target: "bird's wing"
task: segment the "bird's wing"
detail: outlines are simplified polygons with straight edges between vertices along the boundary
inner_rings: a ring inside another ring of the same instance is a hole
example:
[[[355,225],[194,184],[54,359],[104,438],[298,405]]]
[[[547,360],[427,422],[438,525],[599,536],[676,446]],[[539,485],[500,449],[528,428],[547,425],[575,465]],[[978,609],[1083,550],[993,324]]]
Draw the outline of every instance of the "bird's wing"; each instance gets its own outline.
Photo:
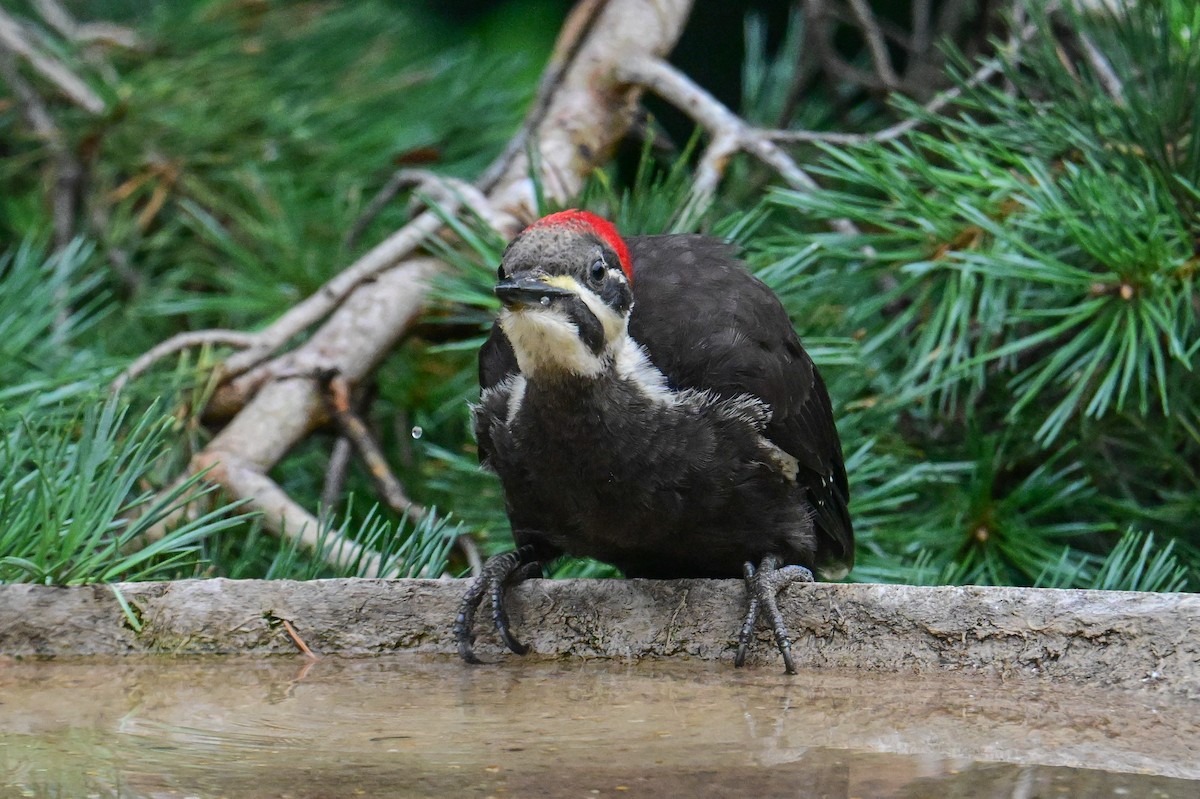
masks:
[[[518,374],[519,370],[515,354],[509,341],[501,329],[498,322],[494,323],[489,336],[481,348],[479,354],[479,379],[482,396],[512,375]],[[477,431],[478,458],[481,464],[487,463],[492,454],[490,450],[490,438]]]
[[[494,387],[519,371],[516,357],[511,345],[497,321],[493,325],[489,336],[481,348],[479,354],[479,379],[481,392]]]
[[[652,361],[666,376],[672,387],[708,390],[728,398],[747,393],[768,403],[774,412],[765,434],[778,446],[797,459],[801,467],[797,480],[806,487],[816,515],[814,519],[818,534],[818,564],[825,573],[843,572],[853,566],[853,530],[848,511],[848,484],[828,392],[775,293],[746,270],[730,244],[704,235],[629,237],[634,276],[634,304],[630,324],[631,336],[645,347]]]

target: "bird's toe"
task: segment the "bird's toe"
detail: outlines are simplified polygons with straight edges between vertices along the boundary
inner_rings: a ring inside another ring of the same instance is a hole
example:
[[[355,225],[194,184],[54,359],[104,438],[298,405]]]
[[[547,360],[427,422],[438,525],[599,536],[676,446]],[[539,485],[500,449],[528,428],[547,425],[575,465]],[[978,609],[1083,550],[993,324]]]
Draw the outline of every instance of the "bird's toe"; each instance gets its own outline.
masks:
[[[777,648],[782,656],[787,674],[795,674],[796,670],[792,653],[792,641],[778,604],[778,594],[789,585],[795,582],[813,582],[812,572],[803,566],[791,565],[779,567],[775,558],[768,555],[757,569],[748,561],[744,567],[744,576],[748,591],[748,609],[739,636],[739,644],[734,666],[742,666],[759,614],[764,611],[773,632]]]

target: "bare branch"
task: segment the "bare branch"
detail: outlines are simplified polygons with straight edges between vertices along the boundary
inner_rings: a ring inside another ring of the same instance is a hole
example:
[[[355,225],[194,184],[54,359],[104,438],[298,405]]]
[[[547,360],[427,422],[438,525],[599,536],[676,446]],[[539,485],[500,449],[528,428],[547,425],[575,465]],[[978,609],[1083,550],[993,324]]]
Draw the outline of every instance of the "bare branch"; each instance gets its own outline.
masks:
[[[442,225],[441,219],[432,212],[425,212],[366,253],[353,264],[325,284],[320,290],[294,306],[265,329],[255,335],[255,342],[225,363],[225,372],[230,375],[239,375],[263,361],[293,337],[319,321],[344,302],[348,295],[364,282],[390,268],[417,249],[426,237],[436,232]],[[459,204],[452,200],[440,210],[450,216],[457,213]]]
[[[106,111],[106,104],[97,94],[63,64],[42,52],[28,41],[20,23],[0,8],[0,47],[25,58],[35,70],[52,83],[67,97],[74,103],[90,113],[98,115]]]
[[[69,39],[75,39],[78,29],[78,25],[63,6],[56,0],[34,0],[33,5],[45,21],[58,32]]]
[[[509,232],[512,220],[495,209],[480,190],[470,183],[459,179],[440,175],[430,170],[407,168],[396,171],[374,197],[346,235],[345,247],[353,247],[362,232],[395,197],[404,188],[413,187],[443,208],[454,201],[471,210],[474,214],[503,235]]]
[[[59,250],[66,246],[75,235],[75,227],[77,199],[83,177],[83,168],[41,97],[34,88],[21,74],[12,55],[0,47],[0,74],[11,87],[27,123],[37,136],[44,140],[51,156],[52,164],[51,180],[53,187],[51,194],[54,249]],[[59,322],[65,322],[65,313],[59,313]]]
[[[409,176],[412,170],[404,169],[395,172],[384,185],[375,195],[346,234],[343,240],[343,245],[349,249],[354,247],[358,239],[364,231],[375,219],[382,210],[407,186],[412,185]]]
[[[1125,102],[1123,84],[1105,55],[1085,32],[1080,31],[1076,34],[1083,48],[1089,63],[1097,75],[1108,94],[1118,106],[1124,106]]]
[[[139,46],[139,40],[133,31],[125,27],[105,22],[96,22],[78,23],[57,0],[33,0],[34,6],[43,19],[61,35],[75,42],[107,44],[129,49]]]
[[[255,334],[223,329],[211,329],[179,334],[157,345],[139,357],[118,375],[110,385],[110,392],[119,393],[127,383],[144,373],[160,360],[183,350],[201,346],[225,345],[241,348],[252,346],[256,339]]]
[[[900,25],[886,18],[875,15],[873,19],[884,41],[893,43],[907,51],[912,51],[912,41],[910,32]],[[859,20],[853,12],[837,7],[832,7],[828,13],[829,17],[839,22],[849,25],[860,27]]]
[[[293,447],[326,419],[316,374],[336,368],[352,382],[358,381],[370,371],[418,317],[429,281],[444,268],[444,263],[432,258],[408,259],[400,267],[384,272],[377,280],[357,288],[314,336],[272,368],[280,377],[249,388],[236,381],[219,389],[209,405],[241,401],[241,409],[193,460],[189,470],[195,472],[216,461],[238,464],[241,469],[258,469],[263,475]],[[272,503],[263,505],[258,495],[244,494],[227,486],[235,497],[250,499],[249,508],[269,514],[281,508],[289,513],[286,524],[269,524],[269,531],[291,535],[301,529],[297,522],[314,517],[294,502],[285,504],[271,492],[262,495]],[[177,523],[178,515],[165,519],[147,535],[153,540]],[[222,395],[239,394],[236,401]]]
[[[221,486],[234,496],[248,500],[247,506],[262,513],[264,528],[277,535],[293,539],[308,550],[321,553],[327,562],[338,567],[345,568],[360,564],[359,576],[370,577],[382,576],[382,562],[378,555],[328,528],[323,533],[319,520],[292,499],[280,486],[257,467],[232,453],[211,449],[192,460],[196,469],[209,468],[206,479]]]
[[[886,91],[889,87],[873,73],[858,68],[848,63],[838,54],[835,42],[836,27],[833,23],[838,16],[836,10],[830,8],[824,0],[804,0],[804,10],[806,25],[809,31],[809,43],[823,70],[836,78],[876,91]]]
[[[839,145],[851,145],[860,144],[871,141],[887,141],[900,135],[913,127],[907,127],[897,133],[892,132],[893,128],[899,128],[898,124],[870,134],[843,133],[836,131],[795,130],[773,129],[760,131],[761,135],[775,142],[790,144],[815,143],[823,143]]]
[[[910,48],[913,55],[923,55],[929,51],[931,43],[930,33],[931,13],[931,0],[914,0],[911,11],[912,29]]]
[[[462,213],[467,212],[483,222],[501,237],[507,238],[517,231],[514,225],[516,220],[510,215],[498,209],[476,185],[460,179],[443,176],[427,170],[408,170],[410,179],[417,187],[417,204],[427,204],[431,201],[440,207],[453,200],[459,204]]]
[[[347,474],[353,452],[352,444],[345,436],[338,436],[332,447],[321,494],[320,507],[323,521],[331,515],[333,509],[338,503],[344,490]]]
[[[231,357],[225,366],[228,374],[239,375],[217,391],[211,404],[233,417],[193,461],[191,470],[218,462],[225,471],[216,477],[234,497],[249,499],[249,509],[262,511],[271,530],[304,539],[317,529],[314,518],[265,475],[290,449],[326,419],[315,374],[334,368],[353,384],[373,369],[410,327],[424,306],[430,281],[447,266],[438,259],[411,257],[411,253],[442,225],[438,215],[426,211],[254,337],[255,345]],[[644,55],[662,55],[675,43],[691,6],[689,0],[596,0],[582,5],[571,20],[586,19],[579,33],[564,37],[572,44],[548,70],[553,86],[524,139],[538,149],[531,162],[529,146],[511,147],[477,185],[487,186],[487,201],[512,220],[513,230],[536,213],[535,171],[548,198],[561,203],[578,193],[588,175],[611,154],[628,129],[640,90],[613,78],[613,65]],[[294,351],[256,369],[250,369],[319,320],[326,319],[311,337]],[[442,213],[456,214],[462,203],[455,202]]]
[[[352,443],[367,467],[368,473],[383,499],[394,512],[406,515],[418,521],[427,511],[409,498],[403,486],[393,473],[381,449],[364,422],[351,408],[349,384],[343,376],[329,372],[320,377],[322,394],[329,411],[342,435]]]
[[[885,87],[890,90],[894,90],[900,86],[900,80],[892,65],[883,34],[873,13],[865,0],[848,0],[852,10],[860,25],[877,74]]]
[[[521,127],[508,143],[503,151],[482,173],[475,184],[483,191],[490,191],[509,170],[514,160],[529,147],[531,133],[541,125],[562,82],[568,68],[575,60],[579,50],[586,41],[608,0],[581,0],[571,11],[557,39],[549,61],[542,75],[532,104]]]
[[[20,73],[12,54],[0,47],[0,75],[12,88],[26,122],[36,135],[42,138],[52,147],[64,147],[62,132],[54,121],[42,99]]]
[[[886,142],[897,138],[919,127],[924,122],[923,115],[911,117],[881,130],[867,134],[849,134],[834,132],[799,130],[771,130],[759,131],[760,135],[775,142],[794,143],[805,143],[822,142],[832,144],[851,145],[872,142]],[[923,107],[926,115],[937,113],[960,97],[966,89],[971,89],[989,80],[1003,69],[1005,62],[1016,57],[1020,47],[1034,36],[1039,28],[1030,23],[1007,42],[1001,53],[981,63],[980,67],[960,86],[953,87],[938,94]]]
[[[318,291],[291,308],[264,330],[249,334],[220,330],[188,332],[172,337],[138,359],[114,385],[114,391],[160,358],[191,346],[211,335],[216,343],[233,344],[241,348],[241,352],[230,357],[225,363],[222,370],[226,380],[235,379],[219,390],[209,415],[219,417],[233,415],[267,380],[297,374],[293,364],[276,364],[249,371],[260,364],[291,339],[338,308],[354,290],[396,264],[419,247],[426,237],[437,231],[442,224],[437,214],[428,210],[362,256],[352,265],[329,281]],[[443,214],[451,215],[457,212],[461,202],[452,195],[440,209]],[[315,364],[314,369],[329,368],[329,363]],[[150,361],[133,372],[142,360]]]
[[[75,40],[82,43],[90,43],[103,44],[126,49],[133,49],[141,46],[141,42],[135,33],[128,28],[107,22],[87,22],[79,25],[74,36]]]
[[[690,203],[705,204],[711,200],[730,157],[738,151],[747,152],[772,168],[793,188],[811,192],[818,188],[816,182],[767,136],[752,127],[688,77],[662,59],[645,57],[621,62],[616,68],[616,74],[623,81],[648,88],[689,116],[711,134],[712,141],[700,163]],[[847,219],[832,221],[834,228],[847,235],[857,235],[860,231]]]

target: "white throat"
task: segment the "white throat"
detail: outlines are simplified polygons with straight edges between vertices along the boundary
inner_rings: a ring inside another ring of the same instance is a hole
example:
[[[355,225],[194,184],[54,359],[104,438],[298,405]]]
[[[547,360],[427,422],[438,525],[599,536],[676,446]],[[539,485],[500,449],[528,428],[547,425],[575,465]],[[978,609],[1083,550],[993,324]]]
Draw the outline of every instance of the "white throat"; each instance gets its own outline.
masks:
[[[644,348],[628,334],[627,319],[622,324],[615,338],[608,341],[604,350],[597,356],[580,340],[576,326],[563,313],[550,309],[537,308],[501,312],[500,325],[513,347],[522,377],[522,396],[525,381],[551,375],[595,379],[606,373],[632,384],[648,399],[656,403],[674,404],[678,396],[669,386],[665,375],[653,364]],[[515,407],[510,409],[512,417],[517,413]]]
[[[566,312],[552,304],[547,306],[527,305],[515,310],[503,309],[499,316],[500,325],[514,349],[521,372],[530,378],[545,372],[565,374],[594,378],[611,368],[616,359],[615,354],[625,347],[624,341],[628,339],[628,316],[618,313],[589,288],[570,277],[558,276],[546,280],[553,285],[568,289],[577,295],[603,327],[605,346],[599,354],[593,352],[580,338],[578,327]]]
[[[592,380],[606,373],[634,384],[649,400],[671,404],[677,399],[662,372],[652,364],[644,348],[628,334],[628,315],[619,314],[590,289],[569,278],[571,287],[603,326],[606,345],[599,354],[593,352],[580,338],[578,327],[563,310],[554,306],[524,306],[516,310],[502,309],[499,319],[500,325],[513,347],[521,373],[527,380],[537,380],[540,375],[573,376]]]
[[[531,380],[543,374],[564,374],[597,378],[612,363],[605,357],[607,350],[598,355],[581,341],[577,325],[561,310],[554,307],[527,306],[517,310],[502,309],[499,318],[500,325],[513,348],[521,373]]]

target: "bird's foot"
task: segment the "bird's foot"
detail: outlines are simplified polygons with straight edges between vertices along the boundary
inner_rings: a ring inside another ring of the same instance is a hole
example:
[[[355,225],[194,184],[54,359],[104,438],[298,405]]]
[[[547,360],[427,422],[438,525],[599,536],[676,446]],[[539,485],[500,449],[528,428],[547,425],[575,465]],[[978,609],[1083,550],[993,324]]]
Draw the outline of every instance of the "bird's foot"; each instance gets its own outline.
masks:
[[[509,588],[540,572],[541,563],[534,559],[534,550],[532,546],[524,546],[515,550],[489,558],[464,595],[454,623],[454,634],[460,656],[465,662],[475,664],[484,663],[474,654],[473,645],[475,636],[472,631],[477,610],[486,595],[491,601],[493,625],[508,648],[516,654],[525,655],[530,649],[513,636],[505,605],[505,594]]]
[[[791,653],[791,640],[778,605],[777,594],[793,582],[814,582],[813,574],[809,569],[797,565],[779,566],[777,557],[771,556],[763,557],[758,569],[750,561],[744,564],[743,571],[748,593],[748,609],[739,635],[735,666],[740,667],[744,664],[747,649],[752,638],[761,609],[765,608],[767,617],[773,630],[777,646],[783,658],[786,674],[795,674],[796,670]]]

